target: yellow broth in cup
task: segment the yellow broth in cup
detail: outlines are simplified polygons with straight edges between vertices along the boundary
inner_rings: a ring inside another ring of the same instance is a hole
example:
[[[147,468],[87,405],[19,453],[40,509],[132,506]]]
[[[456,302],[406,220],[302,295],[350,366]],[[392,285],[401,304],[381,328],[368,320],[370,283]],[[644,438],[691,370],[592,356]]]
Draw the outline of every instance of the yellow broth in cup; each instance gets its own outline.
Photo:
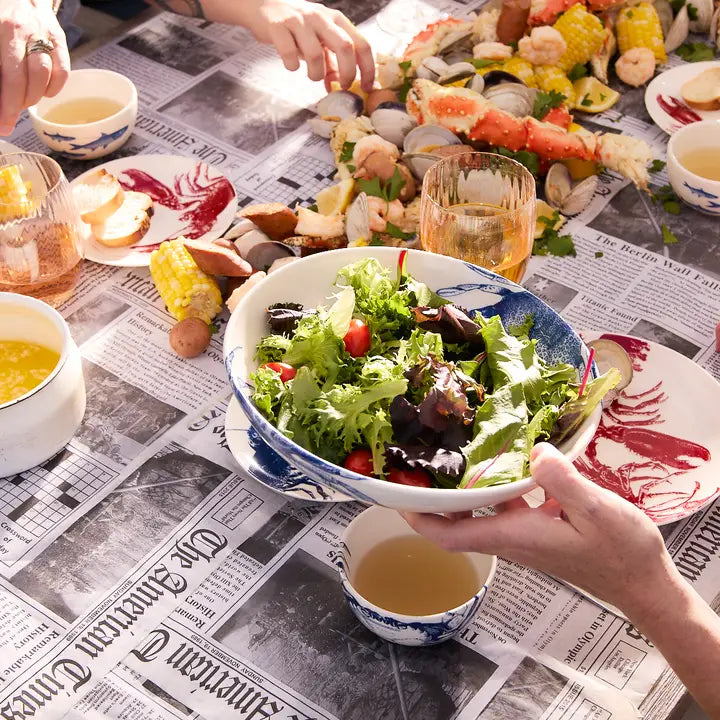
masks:
[[[58,363],[60,356],[57,352],[38,344],[24,341],[0,341],[0,405],[10,402],[28,393],[43,382],[52,372]]]

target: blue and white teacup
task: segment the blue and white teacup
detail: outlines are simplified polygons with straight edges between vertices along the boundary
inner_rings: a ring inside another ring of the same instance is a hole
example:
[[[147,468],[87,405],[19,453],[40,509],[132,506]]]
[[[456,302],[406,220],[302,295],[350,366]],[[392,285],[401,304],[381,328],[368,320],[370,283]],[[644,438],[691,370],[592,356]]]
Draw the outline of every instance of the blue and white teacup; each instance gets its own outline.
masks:
[[[138,94],[135,86],[130,79],[119,73],[103,69],[90,68],[73,70],[65,86],[56,96],[43,98],[34,106],[28,109],[36,135],[50,148],[72,158],[86,160],[102,157],[120,148],[130,137],[134,129],[138,110]],[[55,122],[47,119],[46,114],[59,105],[89,99],[110,100],[117,110],[110,115],[94,121],[70,124]]]
[[[362,624],[381,638],[399,644],[411,646],[433,645],[447,640],[461,632],[473,620],[479,609],[495,573],[497,561],[495,556],[489,556],[476,553],[464,553],[475,567],[479,586],[476,593],[462,605],[437,614],[418,616],[405,615],[389,611],[374,604],[358,593],[352,585],[353,574],[366,554],[375,546],[389,539],[416,534],[396,511],[379,506],[374,506],[359,514],[348,526],[342,538],[341,550],[335,560],[341,579],[342,588],[350,608]]]
[[[673,134],[670,139],[667,150],[667,172],[670,183],[678,197],[691,207],[703,213],[720,216],[720,180],[714,180],[698,175],[691,171],[682,163],[687,154],[720,148],[720,123],[716,120],[705,120],[700,122],[691,123]]]

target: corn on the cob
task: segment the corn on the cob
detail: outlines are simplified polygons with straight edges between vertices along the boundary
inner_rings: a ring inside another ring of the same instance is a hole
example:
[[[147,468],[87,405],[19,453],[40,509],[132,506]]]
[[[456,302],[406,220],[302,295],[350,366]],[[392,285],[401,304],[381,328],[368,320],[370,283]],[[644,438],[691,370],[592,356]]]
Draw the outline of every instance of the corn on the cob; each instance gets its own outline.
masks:
[[[33,201],[28,197],[28,193],[31,189],[31,184],[23,181],[18,164],[0,168],[0,221],[7,221],[28,216],[33,211]]]
[[[502,69],[507,72],[513,74],[525,83],[529,87],[536,88],[537,84],[534,73],[532,64],[520,56],[515,55],[504,63]]]
[[[575,94],[572,83],[564,72],[558,66],[542,65],[537,65],[534,69],[537,86],[542,90],[546,92],[554,90],[564,95],[566,99],[565,104],[572,108],[575,101]]]
[[[150,256],[150,272],[156,287],[167,307],[169,313],[179,321],[192,317],[197,317],[209,323],[222,309],[222,299],[220,290],[215,279],[201,271],[184,246],[184,237],[169,241],[165,241]]]
[[[652,50],[658,63],[662,64],[666,62],[666,53],[664,47],[662,27],[656,9],[649,3],[643,2],[637,5],[620,10],[616,22],[617,39],[620,55],[628,50],[637,47],[644,47]]]
[[[605,35],[604,27],[600,19],[587,11],[583,4],[575,4],[563,13],[553,26],[565,39],[567,47],[557,64],[567,74],[575,65],[587,63],[590,59],[602,46]]]

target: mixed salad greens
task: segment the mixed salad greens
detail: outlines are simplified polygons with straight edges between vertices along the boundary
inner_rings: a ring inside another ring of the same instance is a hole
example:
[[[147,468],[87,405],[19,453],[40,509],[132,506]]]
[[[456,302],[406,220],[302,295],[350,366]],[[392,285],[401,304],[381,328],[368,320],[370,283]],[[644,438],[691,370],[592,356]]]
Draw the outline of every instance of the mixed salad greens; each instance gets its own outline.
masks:
[[[526,476],[532,445],[545,438],[556,444],[573,434],[606,393],[620,381],[618,371],[612,370],[581,388],[575,368],[570,364],[547,365],[536,352],[535,341],[528,338],[534,319],[528,316],[522,326],[505,328],[499,316],[471,315],[445,300],[406,273],[404,252],[395,278],[373,257],[341,268],[335,283],[337,290],[332,305],[311,310],[294,303],[277,303],[266,310],[271,333],[260,340],[256,352],[259,368],[252,376],[256,408],[287,437],[320,457],[354,471],[400,483],[427,487],[470,488],[514,482]]]

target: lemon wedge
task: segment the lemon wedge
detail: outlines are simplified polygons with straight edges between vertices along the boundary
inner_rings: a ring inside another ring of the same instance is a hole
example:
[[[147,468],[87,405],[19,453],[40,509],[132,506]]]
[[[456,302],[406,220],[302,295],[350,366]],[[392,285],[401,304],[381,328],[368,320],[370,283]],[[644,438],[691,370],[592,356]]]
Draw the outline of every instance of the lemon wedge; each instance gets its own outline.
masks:
[[[576,98],[574,108],[589,113],[597,113],[605,111],[614,105],[619,98],[619,93],[615,91],[592,76],[588,76],[577,79],[573,84]]]
[[[342,214],[348,206],[354,190],[354,179],[349,178],[337,184],[324,189],[317,194],[316,198],[316,202],[319,214],[328,216]]]
[[[556,211],[543,200],[537,199],[536,202],[536,217],[537,217],[534,234],[534,238],[537,239],[541,237],[545,229],[549,225],[539,219],[542,217],[551,218]],[[553,229],[558,230],[565,223],[565,217],[559,213],[558,219],[554,225]]]

